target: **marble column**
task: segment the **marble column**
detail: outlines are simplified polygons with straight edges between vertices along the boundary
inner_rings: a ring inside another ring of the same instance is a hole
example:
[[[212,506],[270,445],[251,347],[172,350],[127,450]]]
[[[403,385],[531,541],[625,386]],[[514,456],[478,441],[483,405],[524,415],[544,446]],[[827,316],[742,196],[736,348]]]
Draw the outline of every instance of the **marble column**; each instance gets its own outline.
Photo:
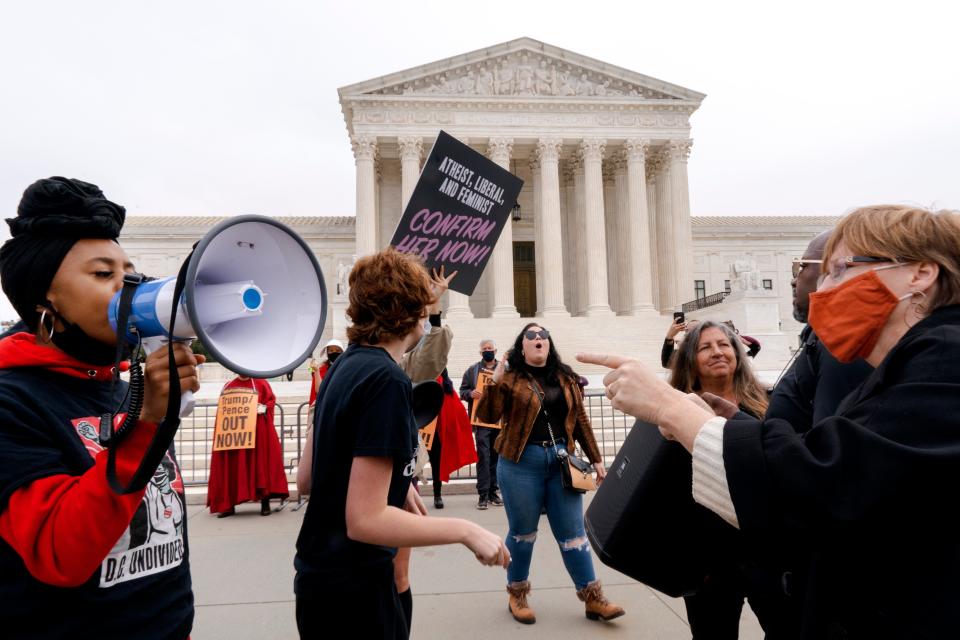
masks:
[[[399,137],[398,145],[401,168],[401,216],[406,207],[418,181],[421,168],[422,148],[422,137]]]
[[[569,316],[563,301],[563,275],[562,271],[563,257],[561,229],[559,178],[558,167],[562,140],[558,138],[545,138],[538,141],[536,149],[540,168],[541,214],[535,222],[536,246],[536,253],[543,256],[543,270],[537,274],[538,289],[542,287],[543,307],[539,313],[544,317]]]
[[[377,243],[377,228],[378,222],[376,213],[377,185],[375,163],[377,151],[377,142],[375,137],[359,136],[352,140],[352,145],[356,167],[356,212],[355,227],[356,245],[355,254],[360,257],[374,253],[378,250]]]
[[[648,150],[648,157],[645,164],[646,172],[645,176],[647,200],[650,256],[647,267],[650,273],[652,297],[654,308],[659,309],[663,308],[659,302],[659,265],[657,243],[657,223],[656,183],[655,179],[657,167],[654,156],[650,155]]]
[[[674,234],[675,294],[678,298],[677,304],[693,300],[696,296],[694,282],[692,227],[690,217],[687,171],[687,162],[692,144],[692,140],[674,140],[669,143],[668,148],[670,167],[670,188]]]
[[[528,162],[528,166],[531,178],[531,186],[533,206],[533,218],[536,223],[542,217],[541,196],[540,190],[541,172],[539,162],[536,157],[535,152],[531,152]],[[535,269],[536,301],[536,311],[543,310],[543,292],[540,283],[541,275],[544,271],[543,259],[542,252],[536,249],[535,244]]]
[[[616,273],[618,280],[618,301],[615,311],[619,314],[628,313],[630,304],[629,292],[632,275],[629,271],[630,259],[628,253],[632,250],[627,233],[629,222],[629,204],[626,165],[626,160],[622,151],[618,151],[613,157],[613,170],[615,209],[616,222],[613,227],[613,238],[612,247],[611,258],[615,257],[616,263],[612,262],[609,266],[612,279]]]
[[[603,168],[605,223],[605,233],[607,257],[608,291],[610,306],[614,313],[620,313],[624,298],[623,293],[624,249],[620,230],[622,209],[619,201],[616,178],[618,154],[614,154],[612,159],[604,163]]]
[[[577,290],[576,273],[574,268],[575,238],[579,234],[576,224],[576,216],[577,206],[575,182],[576,160],[573,158],[565,160],[560,166],[562,191],[562,219],[563,255],[567,257],[563,264],[565,301],[566,307],[575,313],[577,308],[575,294]]]
[[[585,220],[585,231],[584,238],[588,289],[586,315],[591,316],[605,316],[614,315],[609,306],[607,273],[602,164],[606,141],[602,139],[585,139],[580,143],[584,162]]]
[[[674,310],[677,305],[681,304],[688,300],[679,300],[676,295],[675,259],[674,232],[670,176],[670,163],[661,152],[658,158],[657,165],[656,186],[657,222],[657,250],[659,270],[660,311],[667,312]]]
[[[650,265],[650,234],[648,221],[645,164],[649,141],[632,139],[625,142],[626,162],[626,176],[629,213],[626,217],[627,223],[626,233],[630,249],[627,253],[629,264],[626,270],[630,275],[628,286],[628,297],[630,301],[626,311],[631,315],[638,315],[653,311],[652,289]]]
[[[508,217],[506,224],[491,257],[492,269],[492,310],[491,317],[500,318],[515,318],[520,316],[515,306],[512,225],[512,217]],[[489,140],[488,147],[488,154],[491,160],[509,172],[513,141],[509,138],[496,137]]]
[[[571,307],[570,311],[575,315],[583,315],[587,305],[587,287],[585,229],[585,192],[583,159],[579,148],[570,161],[571,170],[573,178],[574,204],[569,213],[569,221],[571,253],[568,259],[571,266],[571,279],[572,289],[570,293]]]

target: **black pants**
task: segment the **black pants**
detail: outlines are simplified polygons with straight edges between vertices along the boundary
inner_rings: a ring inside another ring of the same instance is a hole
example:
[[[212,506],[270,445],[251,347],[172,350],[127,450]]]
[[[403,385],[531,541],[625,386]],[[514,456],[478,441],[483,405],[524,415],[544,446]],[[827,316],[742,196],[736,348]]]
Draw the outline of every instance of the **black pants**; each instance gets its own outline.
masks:
[[[435,433],[431,448],[428,453],[432,472],[433,493],[435,498],[441,496],[440,465],[442,448],[442,444],[436,432]]]
[[[351,577],[350,582],[338,581],[319,587],[301,588],[296,596],[296,618],[300,639],[307,640],[330,638],[337,627],[346,628],[349,632],[349,637],[360,639],[407,640],[409,636],[407,624],[400,600],[394,584],[393,567],[391,562],[368,578]]]
[[[693,596],[685,596],[684,600],[693,640],[737,640],[739,632],[739,623],[745,595],[745,587],[743,575],[736,567],[732,565],[711,573],[705,585]]]
[[[739,631],[739,623],[745,597],[757,617],[765,633],[765,640],[799,640],[799,613],[792,609],[797,606],[779,590],[779,584],[772,571],[764,571],[753,565],[736,563],[729,565],[711,574],[706,584],[693,596],[684,597],[688,620],[694,640],[737,640]]]
[[[499,489],[497,479],[497,464],[499,456],[493,445],[499,433],[498,429],[483,427],[474,427],[478,460],[477,465],[477,492],[480,497],[489,497]]]

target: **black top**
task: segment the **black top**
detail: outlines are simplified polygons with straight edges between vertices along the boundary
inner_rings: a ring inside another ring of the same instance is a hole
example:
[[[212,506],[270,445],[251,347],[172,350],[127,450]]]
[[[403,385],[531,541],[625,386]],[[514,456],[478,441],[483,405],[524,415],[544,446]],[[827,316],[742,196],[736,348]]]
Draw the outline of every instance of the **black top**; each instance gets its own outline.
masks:
[[[843,399],[866,379],[874,369],[862,359],[846,365],[835,359],[808,325],[801,334],[801,350],[793,364],[774,389],[766,415],[769,418],[780,418],[789,422],[798,433],[803,433],[822,420],[833,415]]]
[[[742,531],[802,540],[809,582],[800,598],[804,601],[803,629],[804,637],[953,638],[960,627],[960,581],[960,520],[956,515],[956,494],[960,481],[960,305],[939,309],[910,329],[868,379],[842,402],[835,415],[819,422],[800,436],[789,422],[770,418],[761,424],[738,413],[724,428],[723,454],[729,487]]]
[[[169,638],[181,640],[190,634],[194,610],[186,540],[186,515],[182,479],[172,454],[167,455],[148,486],[143,501],[129,526],[97,570],[83,585],[73,588],[53,587],[32,578],[19,555],[0,538],[0,636],[7,638]],[[116,410],[125,393],[126,383],[119,383],[113,394],[110,383],[80,379],[35,368],[0,369],[0,510],[6,509],[11,493],[37,479],[59,474],[81,476],[94,465],[93,454],[101,450],[98,437],[99,415]]]
[[[388,353],[381,348],[352,344],[336,361],[327,374],[318,394],[314,423],[313,466],[311,497],[297,542],[295,592],[304,594],[312,585],[329,586],[333,580],[353,584],[369,581],[373,575],[382,575],[383,567],[391,562],[397,549],[358,542],[347,538],[345,516],[348,484],[353,457],[387,457],[393,459],[393,470],[387,501],[390,506],[402,507],[412,480],[417,440],[412,404],[412,383]]]
[[[550,440],[550,433],[547,425],[548,415],[550,425],[553,430],[554,439],[564,439],[566,434],[565,425],[569,409],[562,388],[556,378],[548,379],[547,374],[547,368],[527,365],[527,370],[540,387],[534,386],[535,393],[541,392],[545,395],[543,405],[547,412],[541,410],[538,414],[528,438],[527,442],[545,442]]]

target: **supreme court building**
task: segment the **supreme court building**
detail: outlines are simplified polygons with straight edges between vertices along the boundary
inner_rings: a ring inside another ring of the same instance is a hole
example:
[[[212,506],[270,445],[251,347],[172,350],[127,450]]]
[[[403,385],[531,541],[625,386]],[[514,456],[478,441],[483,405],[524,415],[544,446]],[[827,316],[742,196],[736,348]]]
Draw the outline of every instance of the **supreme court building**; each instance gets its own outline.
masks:
[[[356,244],[360,256],[387,244],[417,180],[424,155],[441,128],[520,177],[526,183],[519,199],[521,218],[503,233],[477,293],[469,299],[456,293],[450,297],[448,313],[453,317],[583,316],[634,315],[670,309],[695,297],[687,164],[691,147],[689,119],[705,95],[533,40],[525,38],[339,89],[340,101],[356,162]]]
[[[343,338],[345,299],[342,280],[354,257],[374,252],[388,244],[419,175],[427,151],[443,129],[525,180],[511,224],[507,225],[473,296],[449,292],[445,314],[456,335],[449,371],[455,376],[477,358],[477,341],[490,336],[506,347],[528,318],[541,317],[567,360],[576,350],[601,349],[633,354],[655,363],[671,312],[681,305],[740,288],[750,289],[746,305],[766,305],[765,320],[752,329],[765,345],[757,364],[770,370],[786,360],[800,326],[790,317],[790,261],[801,254],[810,238],[835,223],[834,217],[691,217],[687,165],[692,148],[690,116],[700,107],[704,94],[531,39],[523,38],[341,88],[338,93],[346,127],[345,144],[351,145],[356,165],[356,212],[317,211],[317,217],[280,218],[308,240],[324,271],[332,302],[324,337]],[[122,240],[141,271],[155,275],[173,274],[193,243],[220,218],[130,217]],[[723,317],[726,301],[713,311]]]

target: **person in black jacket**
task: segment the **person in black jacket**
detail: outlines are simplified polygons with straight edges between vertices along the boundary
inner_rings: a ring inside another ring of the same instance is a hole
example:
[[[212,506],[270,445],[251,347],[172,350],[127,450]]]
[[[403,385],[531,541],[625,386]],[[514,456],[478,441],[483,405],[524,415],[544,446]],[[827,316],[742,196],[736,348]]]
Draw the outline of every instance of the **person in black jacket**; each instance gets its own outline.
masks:
[[[477,465],[477,490],[479,495],[477,509],[485,511],[490,503],[496,506],[503,506],[503,502],[499,494],[496,471],[499,456],[493,446],[500,429],[474,425],[474,430],[478,460]],[[496,343],[491,339],[485,339],[480,342],[481,360],[467,369],[463,376],[459,392],[461,400],[467,402],[467,413],[472,417],[474,400],[482,396],[482,391],[476,387],[480,369],[486,369],[492,374],[498,363],[496,356]]]
[[[770,399],[767,417],[787,420],[799,434],[808,431],[815,423],[834,414],[841,401],[865,379],[873,369],[865,360],[858,360],[847,364],[838,362],[820,342],[812,328],[808,324],[800,334],[801,346],[792,363],[775,387]],[[793,316],[799,322],[807,323],[810,294],[816,289],[821,273],[823,250],[831,234],[831,230],[820,234],[811,241],[802,257],[794,262],[791,285],[793,290]]]
[[[821,420],[802,435],[783,419],[757,420],[714,404],[719,415],[674,390],[638,362],[617,356],[585,355],[582,361],[614,367],[604,380],[614,407],[653,423],[693,453],[693,498],[748,534],[802,541],[807,581],[794,586],[803,603],[801,630],[803,638],[953,638],[960,627],[960,581],[960,523],[954,508],[960,468],[960,212],[932,212],[906,206],[884,205],[857,209],[842,220],[827,243],[824,273],[818,291],[811,295],[809,319],[821,342],[841,363],[863,358],[877,369],[842,402],[835,415]]]
[[[841,364],[821,343],[808,324],[800,334],[800,347],[785,373],[774,387],[766,413],[766,419],[781,419],[789,422],[797,433],[806,433],[819,421],[834,415],[842,400],[865,380],[874,369],[864,360]],[[765,610],[761,620],[768,639],[786,639],[799,637],[803,601],[793,595],[795,581],[803,580],[803,555],[794,553],[794,549],[802,546],[802,540],[784,544],[782,539],[780,545],[755,545],[754,563],[747,572],[756,590],[764,595],[758,598]],[[823,250],[832,232],[826,231],[815,237],[809,244],[801,258],[794,261],[791,285],[793,292],[793,316],[799,322],[807,323],[810,293],[815,292],[820,276]]]

